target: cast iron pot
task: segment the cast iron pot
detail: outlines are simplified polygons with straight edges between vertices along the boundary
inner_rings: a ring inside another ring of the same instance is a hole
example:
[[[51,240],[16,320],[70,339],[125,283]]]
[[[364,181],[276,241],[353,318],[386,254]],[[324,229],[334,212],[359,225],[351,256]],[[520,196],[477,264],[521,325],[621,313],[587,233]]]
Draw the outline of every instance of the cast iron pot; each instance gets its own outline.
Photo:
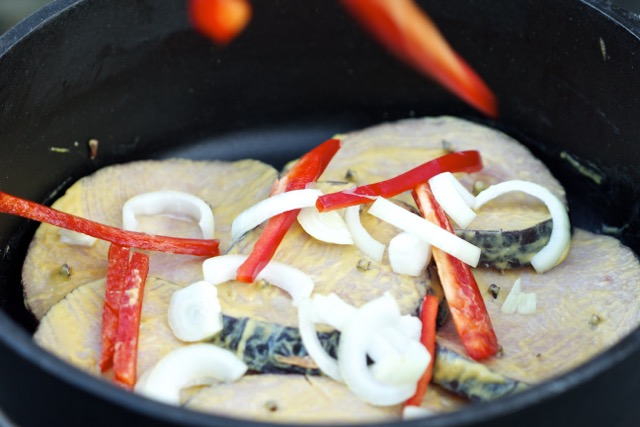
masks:
[[[383,121],[415,116],[451,114],[481,121],[485,119],[431,82],[396,61],[358,29],[334,0],[256,1],[254,19],[247,31],[227,49],[217,48],[190,30],[182,0],[56,0],[0,38],[0,189],[35,201],[50,202],[75,180],[105,165],[134,159],[176,157],[229,159],[255,157],[279,166],[331,135]],[[452,43],[494,89],[501,103],[501,117],[490,123],[528,144],[549,166],[568,188],[573,224],[594,231],[617,230],[620,240],[640,253],[639,187],[640,137],[640,23],[637,18],[597,0],[445,0],[421,1]],[[82,373],[35,346],[30,338],[36,324],[21,301],[20,266],[37,223],[0,215],[0,409],[17,425],[157,425],[253,425],[247,421],[234,421],[168,407],[131,394]],[[577,370],[522,393],[490,404],[479,404],[450,415],[432,417],[429,426],[586,425],[633,425],[640,415],[640,331],[636,331],[622,342]],[[92,159],[86,144],[92,137],[100,141],[97,156]],[[581,173],[574,166],[577,162],[595,174]],[[406,425],[428,424],[417,420]]]

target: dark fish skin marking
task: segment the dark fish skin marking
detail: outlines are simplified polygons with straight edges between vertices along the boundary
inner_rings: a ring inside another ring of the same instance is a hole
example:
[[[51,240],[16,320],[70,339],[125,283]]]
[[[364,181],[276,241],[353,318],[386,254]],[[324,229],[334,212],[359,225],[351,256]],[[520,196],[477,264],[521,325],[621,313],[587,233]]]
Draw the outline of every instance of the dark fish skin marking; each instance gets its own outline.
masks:
[[[214,339],[213,343],[236,353],[253,371],[265,373],[320,375],[320,370],[282,362],[288,358],[305,358],[309,357],[303,344],[298,329],[248,318],[236,318],[223,315],[223,331]],[[437,347],[433,382],[454,393],[474,401],[489,401],[523,389],[527,385],[491,371],[485,366],[464,357],[453,351],[441,346]],[[329,354],[335,357],[340,335],[339,331],[335,331],[318,333],[319,340]],[[450,373],[445,375],[438,375],[439,372]],[[455,372],[453,379],[450,372]]]
[[[478,267],[493,268],[503,270],[522,267],[530,265],[531,258],[548,243],[552,228],[552,220],[550,219],[525,229],[517,230],[486,230],[456,229],[455,232],[457,236],[479,247],[481,251]]]

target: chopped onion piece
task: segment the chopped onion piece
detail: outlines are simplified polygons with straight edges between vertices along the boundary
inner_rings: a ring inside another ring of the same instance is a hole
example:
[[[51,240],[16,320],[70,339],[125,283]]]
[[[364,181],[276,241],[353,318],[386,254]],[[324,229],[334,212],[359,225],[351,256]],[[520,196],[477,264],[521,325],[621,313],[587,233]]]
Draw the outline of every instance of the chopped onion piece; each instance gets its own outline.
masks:
[[[301,190],[294,190],[280,193],[259,202],[239,214],[234,220],[232,224],[232,241],[237,241],[247,232],[274,216],[285,212],[315,206],[316,199],[323,193],[315,189],[303,189]]]
[[[275,286],[279,287],[290,294],[292,298],[292,305],[297,306],[301,300],[310,296],[314,287],[314,282],[307,274],[296,268],[283,263],[271,260],[267,265],[257,276],[256,280],[264,280]],[[238,267],[247,259],[247,255],[223,255],[207,259],[203,263],[204,280],[215,285],[217,285],[235,279]]]
[[[246,364],[231,352],[211,344],[199,343],[175,349],[162,358],[150,371],[144,375],[144,379],[136,384],[135,391],[147,397],[166,403],[176,405],[180,404],[179,398],[180,392],[183,388],[198,384],[211,384],[216,381],[233,382],[240,378],[247,370]]]
[[[348,229],[344,220],[338,211],[333,211],[320,213],[315,206],[301,209],[297,217],[299,223],[308,234],[318,240],[334,244],[349,245],[354,243],[351,234]]]
[[[519,191],[526,193],[541,200],[546,206],[551,214],[553,225],[549,241],[531,260],[531,264],[538,273],[541,273],[549,270],[561,262],[565,257],[570,245],[570,225],[567,210],[561,201],[547,189],[540,185],[530,182],[518,180],[512,180],[493,185],[480,193],[476,198],[476,202],[474,208],[477,210],[486,203],[508,192]]]
[[[123,229],[131,231],[136,231],[138,224],[137,215],[172,215],[181,218],[186,217],[198,222],[200,228],[204,239],[212,239],[214,235],[214,218],[211,208],[204,200],[191,194],[178,191],[168,190],[152,192],[140,194],[129,199],[124,205],[122,210],[123,220]]]
[[[522,292],[518,299],[518,303],[517,312],[521,314],[532,314],[536,312],[537,306],[537,297],[535,293],[531,292]]]
[[[378,197],[369,209],[369,213],[401,229],[414,235],[436,247],[468,264],[473,267],[477,266],[480,256],[481,249],[423,218],[407,210],[384,198]]]
[[[344,301],[334,293],[331,293],[326,296],[318,294],[315,294],[312,299],[313,302],[312,307],[311,316],[313,323],[319,323],[328,325],[338,330],[342,330],[344,326],[357,310],[355,307],[349,304]]]
[[[354,243],[358,248],[362,252],[367,256],[376,261],[381,263],[384,253],[385,245],[373,238],[363,226],[360,219],[360,206],[359,205],[346,208],[345,217],[345,221],[353,239]]]
[[[80,246],[85,246],[89,247],[93,245],[97,240],[97,238],[88,235],[64,228],[60,228],[59,233],[61,242],[68,244]]]
[[[394,298],[386,294],[381,297],[364,304],[343,328],[338,351],[338,357],[341,376],[347,385],[353,393],[365,401],[374,405],[385,406],[399,404],[413,395],[417,384],[394,386],[382,383],[376,379],[367,364],[367,348],[372,337],[385,326],[396,324],[401,315]]]
[[[518,313],[523,314],[531,314],[535,313],[537,306],[537,297],[535,293],[531,292],[522,292],[521,287],[521,279],[519,278],[515,280],[515,281],[501,308],[501,312],[508,314]]]
[[[390,240],[388,253],[391,267],[395,273],[418,277],[424,272],[431,259],[431,245],[427,242],[407,232],[401,232]]]
[[[390,354],[382,358],[371,353],[369,353],[376,363],[372,367],[372,371],[374,378],[382,383],[394,386],[416,384],[426,369],[430,361],[431,356],[425,347],[418,341],[412,339],[407,336],[394,327],[385,327],[380,332],[380,337],[386,341],[395,350],[395,354]]]
[[[435,198],[447,215],[461,227],[466,228],[473,220],[477,215],[471,208],[475,203],[475,197],[449,172],[445,172],[435,176],[428,181]]]
[[[432,416],[436,413],[424,407],[408,405],[403,408],[402,419],[404,420],[408,420],[422,418]]]
[[[314,320],[312,318],[313,304],[310,299],[305,299],[300,302],[298,309],[298,326],[302,342],[309,355],[324,374],[338,382],[343,382],[337,360],[327,353],[327,352],[322,346],[316,332]]]
[[[221,309],[217,293],[217,288],[211,283],[204,281],[199,281],[173,293],[170,303],[168,315],[169,324],[176,337],[182,341],[191,342],[199,341],[211,338],[223,328]]]

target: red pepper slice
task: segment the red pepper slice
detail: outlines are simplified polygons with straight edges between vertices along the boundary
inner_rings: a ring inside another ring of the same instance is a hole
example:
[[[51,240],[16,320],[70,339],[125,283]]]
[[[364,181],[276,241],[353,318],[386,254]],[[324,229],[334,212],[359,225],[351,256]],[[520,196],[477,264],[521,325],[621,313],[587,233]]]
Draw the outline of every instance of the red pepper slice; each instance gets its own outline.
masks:
[[[260,272],[272,258],[285,235],[295,220],[300,210],[299,209],[280,214],[271,218],[266,225],[248,258],[237,270],[237,280],[246,283],[252,283]],[[275,193],[304,189],[308,184],[316,181],[326,168],[328,164],[341,146],[341,141],[337,139],[329,139],[304,155],[285,175],[278,184]]]
[[[471,105],[490,117],[498,117],[498,108],[495,96],[483,81],[472,69],[451,47],[433,22],[413,0],[341,0],[344,6],[360,23],[394,54],[425,75],[429,76]]]
[[[250,3],[246,0],[189,0],[188,7],[188,14],[193,27],[201,33],[209,38],[219,45],[225,45],[231,42],[248,24],[251,18],[252,10]]]
[[[0,191],[0,212],[15,215],[82,233],[123,246],[141,249],[209,257],[219,255],[219,241],[211,239],[189,239],[165,236],[150,235],[143,233],[128,231],[102,224],[73,215],[30,201]]]
[[[373,197],[379,196],[389,198],[412,189],[436,175],[443,172],[464,172],[469,173],[478,171],[482,169],[482,160],[478,151],[472,150],[451,153],[427,162],[415,168],[388,180],[321,196],[317,199],[316,206],[320,212],[328,211],[371,202]]]
[[[433,246],[432,253],[437,266],[438,273],[456,330],[466,351],[470,357],[476,360],[482,360],[490,357],[497,353],[499,346],[492,324],[483,299],[469,265]],[[424,183],[418,186],[413,192],[413,196],[424,218],[448,231],[453,233],[453,229],[445,213],[435,199],[428,184]]]
[[[135,384],[136,378],[137,355],[141,314],[144,290],[149,267],[149,258],[145,253],[133,252],[126,274],[125,284],[123,289],[118,318],[118,325],[113,358],[114,374],[116,382],[131,390]]]
[[[114,348],[118,326],[118,320],[127,270],[129,264],[130,248],[121,246],[116,244],[111,244],[108,253],[108,266],[105,290],[105,298],[103,307],[102,326],[102,341],[100,367],[102,373],[108,370],[113,364]]]
[[[438,299],[435,295],[426,294],[423,300],[422,309],[420,316],[422,327],[420,342],[425,346],[432,358],[427,368],[418,382],[416,392],[410,399],[405,402],[405,406],[420,406],[432,377],[433,367],[435,359],[436,329],[436,322],[438,311]]]

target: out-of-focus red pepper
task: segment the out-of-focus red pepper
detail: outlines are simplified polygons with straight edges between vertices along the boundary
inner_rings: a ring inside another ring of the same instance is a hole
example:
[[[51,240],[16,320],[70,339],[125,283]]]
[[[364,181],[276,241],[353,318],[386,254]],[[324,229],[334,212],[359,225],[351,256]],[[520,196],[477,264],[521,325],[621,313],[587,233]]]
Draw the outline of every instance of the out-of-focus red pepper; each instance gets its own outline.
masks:
[[[149,267],[149,259],[146,254],[134,251],[128,266],[120,305],[113,360],[114,374],[116,382],[131,390],[136,383],[136,370],[140,323],[144,289]]]
[[[129,264],[130,248],[121,246],[116,244],[111,244],[108,253],[108,266],[105,289],[105,298],[103,308],[101,342],[102,340],[100,367],[102,373],[108,370],[113,364],[114,348],[118,326],[118,320],[127,270]]]
[[[374,197],[380,197],[389,198],[413,189],[420,184],[427,181],[434,176],[443,172],[464,172],[469,173],[479,171],[482,167],[482,161],[479,152],[472,150],[450,153],[427,162],[402,174],[387,180],[320,196],[316,203],[317,209],[321,212],[339,209],[360,204],[372,202]]]
[[[260,272],[272,258],[280,243],[295,220],[300,209],[279,214],[271,218],[267,223],[247,260],[237,269],[237,280],[246,283],[252,283]],[[306,188],[309,183],[315,182],[325,169],[342,144],[339,139],[329,139],[304,155],[285,175],[279,182],[274,192],[277,193]]]
[[[432,377],[433,367],[435,359],[436,329],[436,322],[438,310],[438,299],[435,295],[426,294],[423,300],[422,309],[420,316],[422,327],[421,336],[420,340],[432,357],[430,362],[427,368],[418,382],[417,388],[415,393],[410,399],[405,402],[405,406],[420,406]]]
[[[494,95],[484,82],[471,68],[451,47],[433,22],[413,0],[341,0],[346,9],[391,52],[424,74],[429,76],[474,107],[491,117],[496,117],[498,113],[497,101]]]
[[[494,331],[483,299],[471,270],[467,264],[437,248],[433,246],[432,253],[437,267],[438,273],[456,330],[466,351],[470,357],[476,360],[483,360],[496,354],[499,348],[498,341]],[[448,231],[453,233],[453,229],[445,213],[435,199],[427,182],[416,187],[413,193],[414,198],[424,218]]]
[[[248,0],[189,0],[188,5],[188,12],[190,20],[194,28],[204,35],[210,38],[218,45],[225,45],[229,43],[239,34],[240,34],[250,21],[252,13],[252,9]]]
[[[209,257],[219,255],[219,240],[189,239],[165,236],[150,235],[143,233],[128,231],[102,224],[73,215],[56,210],[52,208],[2,192],[0,192],[0,212],[14,215],[68,229],[88,235],[123,246],[141,249]]]

